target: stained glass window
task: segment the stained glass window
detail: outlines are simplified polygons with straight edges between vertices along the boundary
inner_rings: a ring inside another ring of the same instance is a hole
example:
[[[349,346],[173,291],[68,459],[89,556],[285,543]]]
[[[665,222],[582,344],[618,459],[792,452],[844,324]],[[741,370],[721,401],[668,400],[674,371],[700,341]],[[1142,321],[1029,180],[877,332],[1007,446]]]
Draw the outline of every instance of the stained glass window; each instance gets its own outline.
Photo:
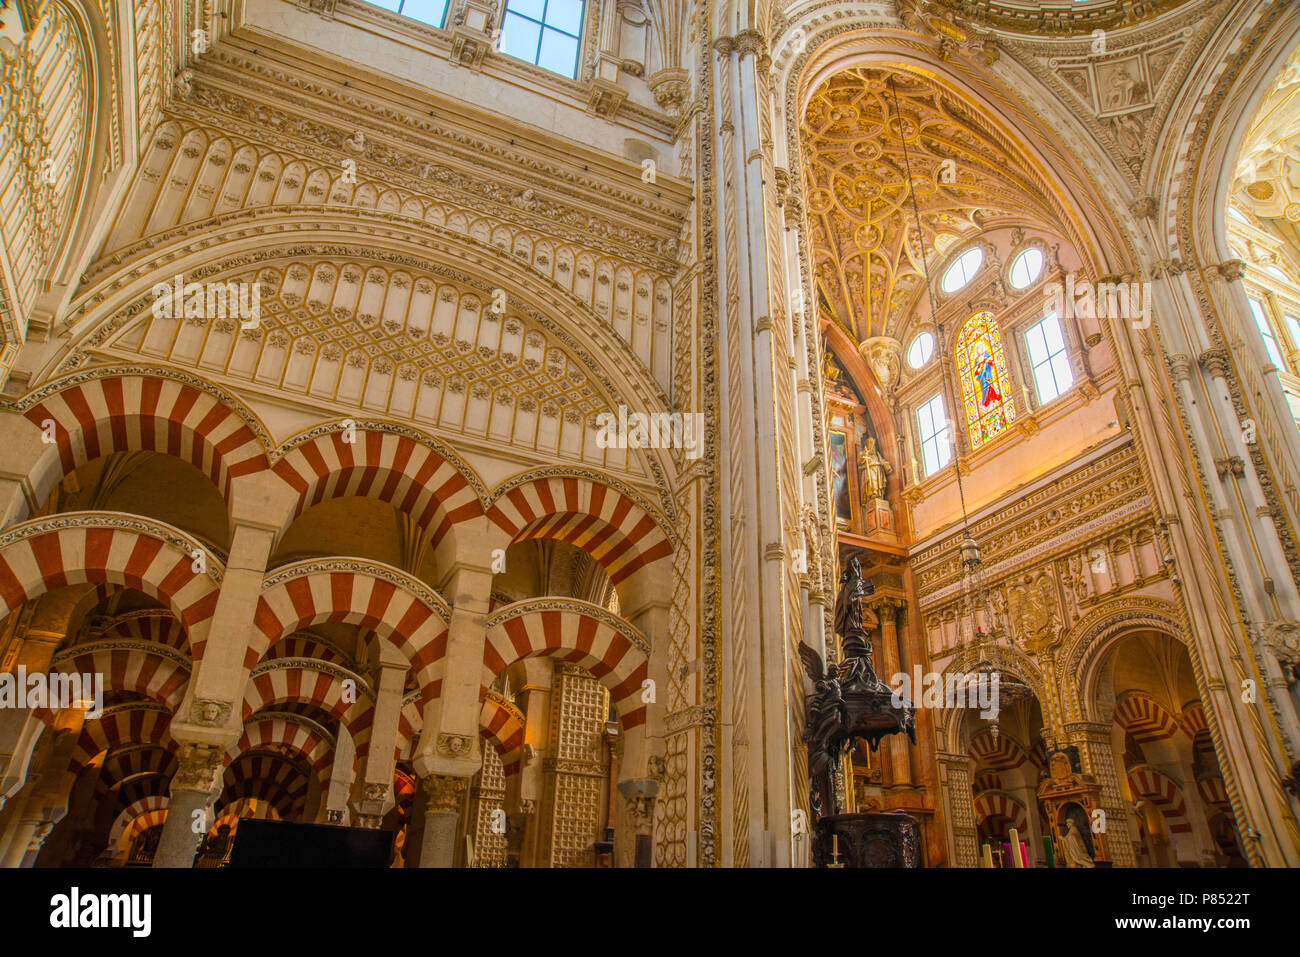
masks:
[[[1011,396],[1011,382],[999,331],[991,313],[981,312],[971,316],[960,331],[955,351],[969,436],[972,450],[1004,431],[1015,418],[1015,408]]]

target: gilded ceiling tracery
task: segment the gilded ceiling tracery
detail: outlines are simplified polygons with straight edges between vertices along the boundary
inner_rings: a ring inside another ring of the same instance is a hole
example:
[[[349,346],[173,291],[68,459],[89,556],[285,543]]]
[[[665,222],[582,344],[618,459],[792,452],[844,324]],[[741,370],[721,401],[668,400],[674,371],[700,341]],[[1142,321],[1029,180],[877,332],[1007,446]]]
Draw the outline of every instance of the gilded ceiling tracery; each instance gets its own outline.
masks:
[[[1251,212],[1290,244],[1293,250],[1300,250],[1300,144],[1300,53],[1292,58],[1260,106],[1244,139],[1233,182],[1233,200]]]
[[[823,307],[857,342],[897,332],[902,319],[923,295],[923,262],[905,170],[905,158],[886,70],[858,68],[835,75],[815,92],[805,112],[802,133],[805,167],[805,190],[816,285]],[[984,231],[1002,225],[1050,225],[1056,220],[1037,176],[991,125],[955,95],[928,78],[908,73],[893,73],[922,229],[926,257],[933,277],[946,253]]]

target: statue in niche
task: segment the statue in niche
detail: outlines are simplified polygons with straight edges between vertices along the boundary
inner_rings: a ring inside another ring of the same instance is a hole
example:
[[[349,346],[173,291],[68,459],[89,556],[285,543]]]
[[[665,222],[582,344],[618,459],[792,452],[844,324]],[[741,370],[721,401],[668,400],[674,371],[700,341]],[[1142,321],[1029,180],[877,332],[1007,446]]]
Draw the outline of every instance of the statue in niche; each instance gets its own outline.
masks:
[[[1094,868],[1095,864],[1090,853],[1078,828],[1078,824],[1074,816],[1070,816],[1067,820],[1067,831],[1063,843],[1064,855],[1069,868]]]
[[[868,436],[864,440],[864,445],[858,461],[862,499],[864,504],[869,506],[873,499],[886,499],[888,477],[893,471],[892,467],[877,448],[875,438]]]

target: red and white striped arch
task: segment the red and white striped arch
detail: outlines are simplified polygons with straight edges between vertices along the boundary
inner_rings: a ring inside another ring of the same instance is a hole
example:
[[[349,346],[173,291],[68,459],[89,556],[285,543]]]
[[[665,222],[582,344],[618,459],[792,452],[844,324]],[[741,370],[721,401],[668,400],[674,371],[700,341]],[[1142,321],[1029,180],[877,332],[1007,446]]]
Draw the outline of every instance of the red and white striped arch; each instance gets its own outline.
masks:
[[[1014,828],[1022,835],[1027,835],[1029,823],[1025,806],[1010,795],[997,791],[986,791],[974,798],[973,807],[977,825],[989,818],[1000,817],[1010,820],[1009,827]]]
[[[137,589],[165,603],[194,637],[195,627],[209,619],[215,610],[219,582],[219,562],[209,555],[205,573],[194,573],[192,551],[200,545],[180,532],[159,522],[111,513],[73,512],[33,520],[0,533],[0,620],[27,601],[49,591],[75,584],[106,583]],[[195,642],[194,655],[199,658],[201,643]]]
[[[238,740],[228,747],[226,754],[229,775],[230,769],[260,749],[286,749],[299,753],[318,775],[331,761],[334,751],[333,743],[311,728],[276,717],[261,717],[255,716],[245,723],[244,732]]]
[[[480,735],[491,743],[500,756],[506,775],[510,776],[518,772],[523,754],[525,731],[525,722],[523,713],[510,702],[494,692],[489,691],[483,702],[480,718]]]
[[[119,851],[125,852],[137,835],[165,821],[170,800],[168,796],[161,795],[144,798],[130,804],[119,813],[110,829],[108,847],[117,847]]]
[[[126,782],[146,776],[157,775],[163,778],[170,778],[178,765],[175,754],[160,746],[139,746],[120,749],[109,753],[104,760],[100,773],[100,782],[109,790]]]
[[[596,605],[574,599],[531,599],[506,606],[488,618],[480,694],[480,699],[486,700],[492,684],[503,670],[516,661],[533,656],[548,656],[569,662],[589,670],[609,691],[626,730],[643,724],[646,718],[642,687],[647,674],[647,656],[649,644],[634,627]]]
[[[422,685],[440,680],[445,654],[445,634],[451,611],[443,599],[418,580],[390,566],[359,560],[305,561],[277,570],[266,578],[256,611],[254,636],[246,652],[245,667],[251,671],[273,643],[301,628],[322,623],[348,623],[369,629],[393,643],[410,660],[417,679]]]
[[[240,820],[245,819],[268,820],[279,820],[279,814],[273,804],[253,798],[239,797],[222,804],[215,805],[215,820],[208,834],[213,837],[223,825],[231,827],[232,831],[236,830]]]
[[[1199,700],[1194,700],[1185,705],[1180,720],[1180,725],[1189,737],[1195,739],[1198,733],[1208,730],[1208,725],[1202,704]]]
[[[110,709],[101,718],[88,720],[84,723],[70,762],[70,768],[75,774],[101,753],[116,748],[131,745],[150,744],[160,746],[171,752],[176,751],[176,745],[169,732],[171,714],[165,706],[151,703],[141,703]]]
[[[1127,693],[1120,698],[1116,705],[1114,716],[1114,720],[1126,732],[1132,735],[1134,739],[1140,743],[1159,741],[1173,737],[1179,730],[1178,722],[1163,706],[1150,696],[1139,693]]]
[[[240,415],[229,398],[224,400],[191,385],[157,375],[131,374],[108,376],[65,384],[56,382],[21,401],[24,416],[39,427],[52,420],[59,460],[32,480],[38,500],[43,501],[60,479],[85,463],[112,452],[150,450],[172,455],[197,467],[212,479],[223,496],[228,495],[231,478],[261,470],[269,466],[251,414]]]
[[[971,743],[969,753],[975,760],[977,769],[1004,770],[1012,770],[1019,767],[1027,761],[1027,756],[1022,748],[1013,740],[1005,734],[1000,734],[996,740],[986,727]]]
[[[134,648],[114,647],[114,642],[101,640],[72,647],[69,653],[57,658],[53,669],[63,673],[103,674],[104,692],[121,691],[134,693],[164,704],[174,713],[183,698],[190,676],[190,666],[170,655]]]
[[[243,702],[243,719],[247,719],[260,710],[284,703],[312,704],[337,719],[359,745],[367,737],[373,718],[373,705],[364,681],[357,676],[340,668],[309,660],[279,659],[261,663],[254,671],[247,685]],[[350,692],[344,683],[349,679],[354,683]]]
[[[389,503],[413,517],[428,534],[435,547],[456,523],[483,514],[483,505],[468,477],[436,450],[409,437],[357,426],[354,441],[347,441],[341,424],[338,428],[291,444],[289,451],[273,465],[274,471],[300,495],[294,516],[327,499],[350,496],[374,498]]]
[[[1210,816],[1217,812],[1231,812],[1231,805],[1224,781],[1220,776],[1210,776],[1201,779],[1197,783],[1198,794],[1205,805],[1211,809]]]
[[[624,493],[586,477],[558,476],[518,480],[495,492],[488,514],[491,521],[510,535],[513,542],[537,538],[551,538],[566,542],[586,551],[603,566],[615,586],[637,570],[673,552],[673,547],[664,527],[640,504]]]
[[[1127,778],[1133,793],[1149,800],[1160,810],[1171,833],[1188,833],[1192,831],[1185,802],[1179,788],[1172,779],[1155,769],[1148,766],[1138,766],[1128,771]]]
[[[305,807],[309,784],[301,769],[282,755],[264,752],[255,752],[239,756],[226,770],[223,779],[223,787],[216,802],[226,804],[241,798],[264,800],[274,805],[283,819],[294,819],[300,816]]]
[[[99,640],[129,640],[160,644],[188,654],[188,638],[184,629],[176,619],[167,612],[158,610],[148,610],[125,615],[108,625],[100,635]]]

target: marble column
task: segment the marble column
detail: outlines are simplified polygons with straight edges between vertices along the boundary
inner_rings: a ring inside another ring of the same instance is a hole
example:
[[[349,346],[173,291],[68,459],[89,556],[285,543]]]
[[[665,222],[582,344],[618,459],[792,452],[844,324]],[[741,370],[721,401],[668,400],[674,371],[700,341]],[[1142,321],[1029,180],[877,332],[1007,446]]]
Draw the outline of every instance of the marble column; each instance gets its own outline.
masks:
[[[424,830],[421,847],[420,867],[450,868],[454,865],[460,811],[468,788],[469,778],[432,774],[420,779],[426,800]]]
[[[210,824],[208,808],[217,791],[223,764],[223,750],[211,745],[189,743],[182,745],[181,756],[171,783],[169,807],[153,863],[156,868],[192,868],[199,842]],[[195,817],[194,811],[203,811],[202,821]]]

